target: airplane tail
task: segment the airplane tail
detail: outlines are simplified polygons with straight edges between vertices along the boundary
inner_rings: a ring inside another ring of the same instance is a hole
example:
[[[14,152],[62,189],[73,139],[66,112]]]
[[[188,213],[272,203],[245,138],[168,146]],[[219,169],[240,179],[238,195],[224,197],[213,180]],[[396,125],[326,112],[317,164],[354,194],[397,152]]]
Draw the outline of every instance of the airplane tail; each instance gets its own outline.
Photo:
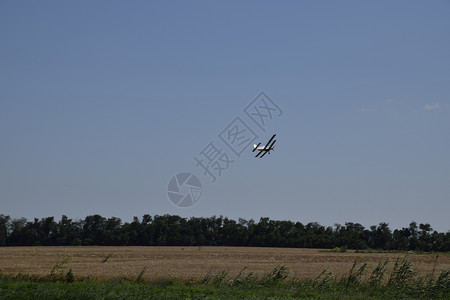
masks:
[[[254,148],[253,148],[252,152],[256,151],[256,150],[259,146],[261,143],[257,144],[254,144]]]

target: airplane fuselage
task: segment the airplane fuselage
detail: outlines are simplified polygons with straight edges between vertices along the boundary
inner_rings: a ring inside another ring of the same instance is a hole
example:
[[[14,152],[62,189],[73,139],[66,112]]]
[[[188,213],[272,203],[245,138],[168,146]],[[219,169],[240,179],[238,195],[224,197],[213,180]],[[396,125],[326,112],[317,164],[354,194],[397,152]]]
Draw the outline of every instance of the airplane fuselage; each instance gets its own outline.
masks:
[[[267,149],[264,145],[263,147],[255,147],[257,151],[258,150],[267,151],[274,150],[274,148],[272,147],[269,148],[268,146]],[[254,146],[256,146],[255,144]]]
[[[270,151],[274,150],[274,148],[273,146],[276,141],[277,140],[272,140],[275,138],[276,134],[274,134],[265,146],[261,146],[260,147],[261,143],[255,144],[253,149],[252,152],[259,151],[255,157],[259,157],[262,158],[265,154],[269,153],[270,155]],[[261,152],[263,154],[260,156]]]

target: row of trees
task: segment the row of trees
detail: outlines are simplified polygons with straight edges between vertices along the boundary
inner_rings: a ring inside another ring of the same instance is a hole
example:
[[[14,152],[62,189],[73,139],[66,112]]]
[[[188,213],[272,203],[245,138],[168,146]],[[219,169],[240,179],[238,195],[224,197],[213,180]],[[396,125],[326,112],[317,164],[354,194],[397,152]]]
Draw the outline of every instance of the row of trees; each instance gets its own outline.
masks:
[[[368,249],[430,251],[450,252],[450,232],[442,233],[433,230],[429,224],[418,224],[412,221],[408,227],[391,231],[387,223],[381,223],[368,229],[364,228],[361,224],[349,222],[344,225],[337,224],[332,227],[325,227],[315,222],[309,223],[305,225],[299,222],[270,220],[269,218],[262,218],[258,221],[241,219],[237,221],[222,217],[199,218],[193,217],[188,219],[175,215],[151,216],[146,214],[140,219],[135,216],[131,223],[123,223],[119,217],[105,218],[99,215],[88,216],[83,220],[73,220],[63,215],[59,221],[55,221],[54,217],[50,217],[29,221],[25,218],[13,219],[0,213],[0,246],[30,246],[35,245],[56,246],[79,245],[116,245],[189,246],[250,246],[273,247],[324,248],[346,247],[350,249]]]

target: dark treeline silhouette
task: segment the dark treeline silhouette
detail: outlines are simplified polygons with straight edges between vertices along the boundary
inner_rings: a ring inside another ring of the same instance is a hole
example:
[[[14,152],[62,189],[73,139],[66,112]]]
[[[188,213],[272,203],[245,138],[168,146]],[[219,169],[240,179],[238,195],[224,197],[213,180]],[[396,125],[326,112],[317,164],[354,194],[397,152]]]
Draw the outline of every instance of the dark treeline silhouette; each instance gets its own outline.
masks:
[[[88,216],[83,220],[73,220],[64,215],[57,221],[52,217],[30,220],[23,218],[13,219],[0,213],[0,246],[67,246],[90,245],[139,246],[244,246],[277,247],[319,248],[329,249],[337,247],[345,249],[374,249],[408,251],[436,251],[445,252],[450,251],[450,232],[442,233],[433,230],[429,224],[418,224],[412,221],[408,227],[391,231],[386,222],[366,229],[361,224],[348,222],[343,225],[337,224],[332,227],[325,227],[315,222],[309,223],[305,225],[299,222],[270,220],[269,218],[262,218],[258,221],[241,219],[237,221],[222,217],[199,218],[193,217],[188,219],[175,215],[152,216],[144,215],[141,220],[135,216],[131,223],[123,223],[119,217],[105,218],[99,215]]]

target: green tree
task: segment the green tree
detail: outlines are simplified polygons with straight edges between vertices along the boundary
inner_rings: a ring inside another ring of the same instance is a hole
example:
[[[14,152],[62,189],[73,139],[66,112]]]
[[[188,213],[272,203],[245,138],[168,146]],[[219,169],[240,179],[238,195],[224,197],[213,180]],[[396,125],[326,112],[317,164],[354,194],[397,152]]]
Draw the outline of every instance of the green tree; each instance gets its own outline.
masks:
[[[384,222],[383,222],[376,226],[371,226],[370,239],[370,247],[372,248],[379,249],[383,249],[387,250],[390,249],[390,244],[392,240],[392,233],[388,226],[388,224]]]
[[[409,226],[409,250],[419,250],[420,245],[419,244],[419,240],[418,238],[419,236],[417,223],[414,221],[412,221]]]
[[[105,245],[106,239],[105,222],[105,218],[97,214],[95,215],[87,216],[84,221],[82,230],[81,234],[83,245]]]
[[[56,237],[55,240],[54,245],[63,246],[73,245],[74,241],[78,238],[79,240],[80,236],[80,229],[77,225],[77,223],[73,222],[73,220],[68,218],[66,215],[62,215],[61,220],[57,223],[56,228],[56,234],[55,232]]]
[[[404,250],[402,251],[408,250],[408,244],[409,230],[406,228],[402,228],[404,229],[398,230],[399,229],[394,230],[392,237],[391,249],[396,250]]]
[[[10,234],[8,239],[7,244],[13,246],[31,246],[35,245],[36,241],[36,237],[35,232],[33,228],[33,223],[27,222],[26,218],[20,218],[14,219],[9,223],[10,228],[9,229]]]
[[[427,224],[420,224],[419,227],[420,230],[419,235],[419,249],[422,251],[427,251],[427,252],[431,251],[433,247],[433,243],[431,233],[433,229],[431,228],[430,224],[426,223]]]
[[[10,218],[10,216],[0,214],[0,246],[4,246],[7,244],[8,234],[8,229]]]

